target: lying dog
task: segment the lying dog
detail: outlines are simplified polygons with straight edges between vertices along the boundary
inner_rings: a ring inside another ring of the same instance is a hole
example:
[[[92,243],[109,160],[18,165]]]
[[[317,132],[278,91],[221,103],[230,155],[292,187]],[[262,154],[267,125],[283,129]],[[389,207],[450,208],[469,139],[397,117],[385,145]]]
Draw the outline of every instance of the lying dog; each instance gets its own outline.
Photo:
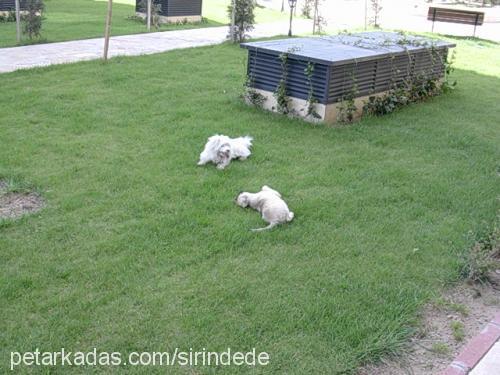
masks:
[[[238,195],[236,199],[236,204],[242,207],[250,207],[256,210],[262,214],[262,219],[270,224],[266,227],[257,229],[252,229],[252,231],[261,231],[270,229],[280,224],[292,221],[294,217],[294,213],[290,211],[285,201],[281,198],[281,194],[267,186],[263,186],[260,192],[254,193],[243,192]]]
[[[233,139],[223,135],[215,135],[209,138],[202,153],[200,155],[198,165],[204,165],[210,162],[216,164],[218,169],[223,169],[229,164],[232,159],[237,159],[244,160],[249,157],[251,153],[250,149],[252,145],[253,138],[249,136],[241,137]]]

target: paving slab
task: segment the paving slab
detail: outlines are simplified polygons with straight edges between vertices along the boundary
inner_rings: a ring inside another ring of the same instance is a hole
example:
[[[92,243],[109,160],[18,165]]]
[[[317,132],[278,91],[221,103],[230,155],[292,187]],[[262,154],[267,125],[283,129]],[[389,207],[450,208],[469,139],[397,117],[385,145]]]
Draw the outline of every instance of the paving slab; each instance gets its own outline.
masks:
[[[500,375],[500,342],[497,342],[489,351],[485,356],[473,370],[468,374],[473,375]]]
[[[104,42],[103,38],[90,39],[32,45],[0,49],[0,73],[10,72],[21,69],[98,59],[102,58]],[[133,56],[159,53],[171,50],[219,44],[226,40],[228,33],[228,26],[182,30],[137,34],[111,37],[110,42],[109,57],[124,56]],[[277,22],[268,24],[258,24],[250,34],[253,38],[267,37],[288,34],[288,22]],[[312,29],[312,22],[308,20],[296,20],[293,25],[295,33],[310,33]]]

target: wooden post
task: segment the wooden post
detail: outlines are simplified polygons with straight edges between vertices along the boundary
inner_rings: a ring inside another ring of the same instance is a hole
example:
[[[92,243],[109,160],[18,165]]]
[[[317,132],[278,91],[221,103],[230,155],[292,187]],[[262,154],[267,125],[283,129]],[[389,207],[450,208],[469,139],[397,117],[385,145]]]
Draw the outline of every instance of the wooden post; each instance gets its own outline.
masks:
[[[151,29],[151,19],[152,7],[152,3],[151,5],[152,0],[147,0],[147,30],[150,31]]]
[[[17,44],[20,44],[21,42],[21,38],[20,21],[20,0],[15,0],[15,4],[16,22],[16,36]]]
[[[231,19],[230,34],[231,40],[232,42],[236,42],[235,24],[236,12],[236,0],[232,0],[232,10]]]
[[[112,14],[112,1],[114,0],[108,0],[108,7],[106,19],[104,49],[104,59],[106,62],[108,58],[109,42],[111,28]]]

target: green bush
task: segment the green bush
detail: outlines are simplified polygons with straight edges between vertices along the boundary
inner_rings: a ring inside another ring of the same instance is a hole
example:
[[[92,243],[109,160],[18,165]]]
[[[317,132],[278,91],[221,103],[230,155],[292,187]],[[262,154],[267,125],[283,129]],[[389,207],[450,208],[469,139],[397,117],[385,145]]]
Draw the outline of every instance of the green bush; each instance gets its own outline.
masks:
[[[26,7],[26,14],[22,17],[24,24],[23,33],[28,36],[30,40],[41,37],[42,21],[42,13],[44,9],[44,5],[43,0],[27,0]]]

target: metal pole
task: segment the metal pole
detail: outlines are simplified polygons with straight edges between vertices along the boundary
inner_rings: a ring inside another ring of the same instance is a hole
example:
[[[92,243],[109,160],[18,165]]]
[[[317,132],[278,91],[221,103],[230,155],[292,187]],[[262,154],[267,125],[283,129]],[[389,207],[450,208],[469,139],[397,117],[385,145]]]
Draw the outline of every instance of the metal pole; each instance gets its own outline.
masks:
[[[151,11],[152,11],[151,7],[152,3],[151,5],[152,0],[147,0],[147,30],[150,31],[151,29]]]
[[[21,43],[21,39],[20,20],[20,0],[15,0],[15,4],[16,22],[16,36],[17,44],[19,44]]]
[[[104,59],[106,62],[108,58],[109,42],[111,28],[112,10],[112,0],[108,0],[108,7],[106,19],[105,33],[104,54]]]
[[[236,42],[235,27],[236,9],[236,0],[232,0],[232,6],[233,4],[231,18],[230,34],[231,40],[232,42]]]

